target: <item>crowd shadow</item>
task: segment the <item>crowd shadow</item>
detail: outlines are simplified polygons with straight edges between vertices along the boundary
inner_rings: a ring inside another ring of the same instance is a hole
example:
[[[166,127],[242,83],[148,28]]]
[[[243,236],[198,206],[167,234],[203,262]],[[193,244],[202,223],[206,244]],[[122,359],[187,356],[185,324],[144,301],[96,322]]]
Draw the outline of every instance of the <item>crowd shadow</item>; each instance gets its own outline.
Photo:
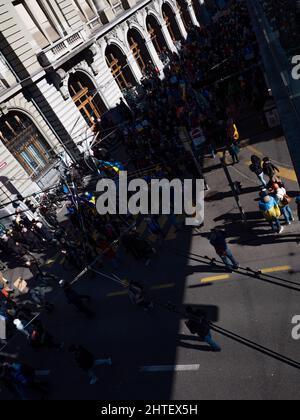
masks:
[[[230,191],[224,192],[212,192],[207,194],[205,200],[206,202],[219,201],[235,196],[231,190]],[[255,192],[258,192],[260,189],[260,187],[249,187],[245,188],[242,188],[242,189],[239,195],[243,195],[248,194]]]

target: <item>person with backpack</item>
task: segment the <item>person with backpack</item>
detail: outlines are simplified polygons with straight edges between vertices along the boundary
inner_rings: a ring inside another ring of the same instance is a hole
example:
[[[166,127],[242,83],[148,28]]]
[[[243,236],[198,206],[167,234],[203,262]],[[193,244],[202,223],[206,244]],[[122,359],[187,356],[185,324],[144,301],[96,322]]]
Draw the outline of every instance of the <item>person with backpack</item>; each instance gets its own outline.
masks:
[[[281,225],[280,221],[281,211],[275,198],[270,195],[265,195],[265,193],[261,193],[260,195],[261,199],[259,203],[259,208],[265,218],[270,225],[273,231],[273,232],[277,232],[278,234],[282,233],[284,229]]]
[[[265,175],[269,177],[270,181],[275,177],[277,171],[279,173],[280,171],[271,161],[268,157],[265,157],[263,160],[263,171]]]
[[[250,168],[250,172],[251,170],[258,178],[264,187],[266,188],[268,184],[264,178],[264,172],[262,166],[262,161],[258,156],[254,155],[251,158],[251,162],[252,162],[249,168]]]
[[[275,197],[285,219],[286,224],[289,225],[295,220],[293,214],[293,213],[289,205],[291,202],[291,198],[287,195],[287,191],[284,187],[280,187],[277,183],[273,185]]]
[[[211,348],[213,352],[221,352],[220,346],[213,340],[211,332],[211,327],[209,322],[206,316],[202,311],[198,310],[194,310],[190,306],[186,308],[186,314],[188,319],[185,323],[188,329],[193,335],[197,334],[200,340],[208,344]]]

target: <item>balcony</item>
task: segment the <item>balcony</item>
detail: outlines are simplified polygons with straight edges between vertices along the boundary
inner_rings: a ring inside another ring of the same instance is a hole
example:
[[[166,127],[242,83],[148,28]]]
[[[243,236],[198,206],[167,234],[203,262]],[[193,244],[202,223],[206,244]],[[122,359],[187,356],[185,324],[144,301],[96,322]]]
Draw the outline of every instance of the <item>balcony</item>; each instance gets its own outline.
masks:
[[[117,24],[126,20],[138,10],[142,8],[152,0],[106,0],[107,8],[99,12],[99,15],[87,22],[82,24],[82,27],[76,32],[54,43],[37,54],[38,60],[42,67],[49,67],[53,66],[55,68],[60,66],[62,61],[66,61],[71,57],[81,50],[93,44],[100,36],[112,28]]]
[[[38,56],[40,63],[44,67],[57,61],[64,56],[68,54],[73,52],[76,48],[82,45],[86,42],[87,38],[87,34],[84,29],[80,29],[80,30],[60,40],[43,50]]]

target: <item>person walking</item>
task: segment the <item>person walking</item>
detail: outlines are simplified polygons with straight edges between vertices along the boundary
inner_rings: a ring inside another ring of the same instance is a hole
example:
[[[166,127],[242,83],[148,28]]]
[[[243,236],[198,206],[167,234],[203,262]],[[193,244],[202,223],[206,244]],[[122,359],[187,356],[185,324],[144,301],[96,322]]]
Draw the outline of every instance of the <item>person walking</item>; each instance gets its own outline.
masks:
[[[286,224],[289,225],[295,220],[293,214],[293,213],[289,205],[291,202],[291,198],[287,195],[287,191],[284,187],[280,187],[278,184],[274,184],[273,189],[274,187],[274,191],[275,197],[285,219]]]
[[[259,208],[265,218],[270,225],[273,231],[273,232],[277,232],[278,234],[282,233],[284,229],[281,225],[280,221],[281,211],[276,201],[272,196],[268,195],[261,194],[261,199],[259,203]]]
[[[270,157],[265,157],[263,160],[263,171],[265,175],[269,177],[270,181],[275,177],[276,173],[276,172],[280,173],[280,170],[273,164],[269,158]]]
[[[30,346],[34,348],[34,349],[38,349],[43,347],[47,347],[49,349],[54,349],[61,350],[65,347],[63,342],[60,343],[56,342],[52,334],[47,330],[45,328],[41,321],[37,319],[32,322],[31,326],[31,332],[29,338],[28,336],[29,340]]]
[[[213,352],[221,352],[220,346],[214,341],[212,337],[210,324],[205,314],[201,311],[197,310],[193,310],[190,306],[186,308],[186,314],[188,319],[185,323],[187,327],[191,334],[199,336],[200,340],[208,344],[211,348]]]
[[[233,142],[229,145],[228,149],[232,159],[232,164],[235,165],[237,163],[239,163],[239,154],[240,150],[237,144]]]
[[[78,367],[86,372],[88,376],[90,385],[94,385],[98,383],[100,378],[95,374],[94,370],[95,366],[106,365],[112,366],[112,358],[102,359],[98,359],[96,360],[93,354],[81,345],[74,345],[74,344],[69,347],[69,352],[73,354],[76,363]]]
[[[239,263],[237,262],[227,244],[226,239],[225,233],[220,230],[216,229],[212,229],[210,237],[210,241],[211,245],[215,248],[216,252],[220,257],[227,268],[230,272],[239,268]]]
[[[258,178],[262,184],[262,186],[266,188],[268,184],[264,178],[264,172],[262,166],[262,161],[258,156],[254,155],[251,158],[251,162],[252,162],[249,168]]]
[[[78,310],[89,318],[93,318],[95,317],[95,313],[88,308],[85,302],[91,300],[90,296],[80,294],[75,291],[71,286],[69,283],[62,281],[60,283],[63,288],[64,293],[68,303],[74,305]]]
[[[144,288],[139,282],[135,281],[131,281],[128,287],[128,295],[130,300],[133,304],[141,307],[146,311],[152,310],[154,306],[152,301],[146,298],[146,294],[145,293]]]

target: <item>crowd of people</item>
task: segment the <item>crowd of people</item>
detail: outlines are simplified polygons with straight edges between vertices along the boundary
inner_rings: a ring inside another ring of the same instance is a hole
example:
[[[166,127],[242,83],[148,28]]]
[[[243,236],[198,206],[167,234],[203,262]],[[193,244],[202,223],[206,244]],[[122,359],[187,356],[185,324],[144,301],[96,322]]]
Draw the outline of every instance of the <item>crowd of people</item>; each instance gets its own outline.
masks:
[[[283,48],[289,52],[289,56],[291,54],[295,55],[296,51],[299,49],[299,45],[300,11],[299,2],[292,0],[263,0],[261,3],[268,18],[271,27],[274,32],[278,31]]]
[[[268,94],[261,69],[257,65],[259,51],[244,2],[233,0],[226,12],[208,26],[190,28],[187,40],[183,41],[180,54],[171,54],[162,79],[154,71],[144,79],[142,100],[131,104],[128,120],[118,131],[119,140],[128,154],[133,174],[140,174],[150,181],[152,177],[159,178],[199,178],[199,170],[195,162],[195,155],[200,165],[203,155],[208,150],[214,155],[217,148],[230,152],[234,163],[238,163],[239,142],[240,138],[236,122],[243,107],[251,107],[261,114]],[[61,225],[54,217],[45,219],[45,214],[28,218],[25,212],[17,211],[11,226],[0,240],[1,254],[24,264],[30,269],[36,282],[53,282],[63,292],[67,302],[89,318],[96,316],[89,306],[90,297],[78,293],[70,283],[45,273],[33,253],[48,252],[50,247],[62,253],[65,259],[63,267],[79,272],[92,265],[100,269],[107,261],[115,271],[119,269],[121,262],[117,252],[120,245],[138,261],[143,261],[147,267],[157,250],[136,231],[136,220],[131,216],[100,216],[96,209],[96,199],[93,193],[87,193],[76,186],[81,181],[85,171],[74,166],[64,181],[63,195],[66,203],[68,220]],[[1,310],[0,316],[6,320],[10,336],[15,330],[22,332],[34,349],[43,346],[60,351],[64,349],[64,343],[57,343],[39,319],[27,326],[35,313],[15,297],[13,291],[2,285]],[[294,219],[289,207],[289,198],[282,182],[276,175],[277,168],[266,158],[263,163],[254,155],[250,169],[259,179],[262,185],[260,209],[275,230],[281,232],[282,228],[278,219],[283,214],[288,224]],[[20,398],[25,399],[27,386],[44,390],[31,369],[20,363],[13,363],[5,361],[0,368],[0,379]],[[79,366],[87,372],[91,385],[99,381],[93,370],[96,364],[111,364],[111,359],[98,360],[81,345],[73,345],[69,348]],[[220,348],[212,339],[209,323],[204,314],[198,314],[187,311],[186,316],[189,320],[187,326],[191,332],[197,334],[217,352]],[[230,271],[239,267],[220,232],[213,230],[210,241]],[[139,282],[129,282],[127,286],[130,300],[147,311],[153,309],[153,303],[147,297],[143,288]],[[188,151],[180,137],[181,129],[188,133],[200,127],[205,141],[205,146]],[[148,231],[158,237],[162,244],[164,233],[155,217],[149,217],[146,221]],[[110,158],[108,150],[103,156],[103,150],[95,149],[94,156],[99,159]],[[178,231],[182,227],[171,214],[170,221]],[[118,169],[109,169],[105,176],[117,176]],[[43,309],[51,310],[51,303],[45,301]],[[269,184],[263,177],[269,176]]]

